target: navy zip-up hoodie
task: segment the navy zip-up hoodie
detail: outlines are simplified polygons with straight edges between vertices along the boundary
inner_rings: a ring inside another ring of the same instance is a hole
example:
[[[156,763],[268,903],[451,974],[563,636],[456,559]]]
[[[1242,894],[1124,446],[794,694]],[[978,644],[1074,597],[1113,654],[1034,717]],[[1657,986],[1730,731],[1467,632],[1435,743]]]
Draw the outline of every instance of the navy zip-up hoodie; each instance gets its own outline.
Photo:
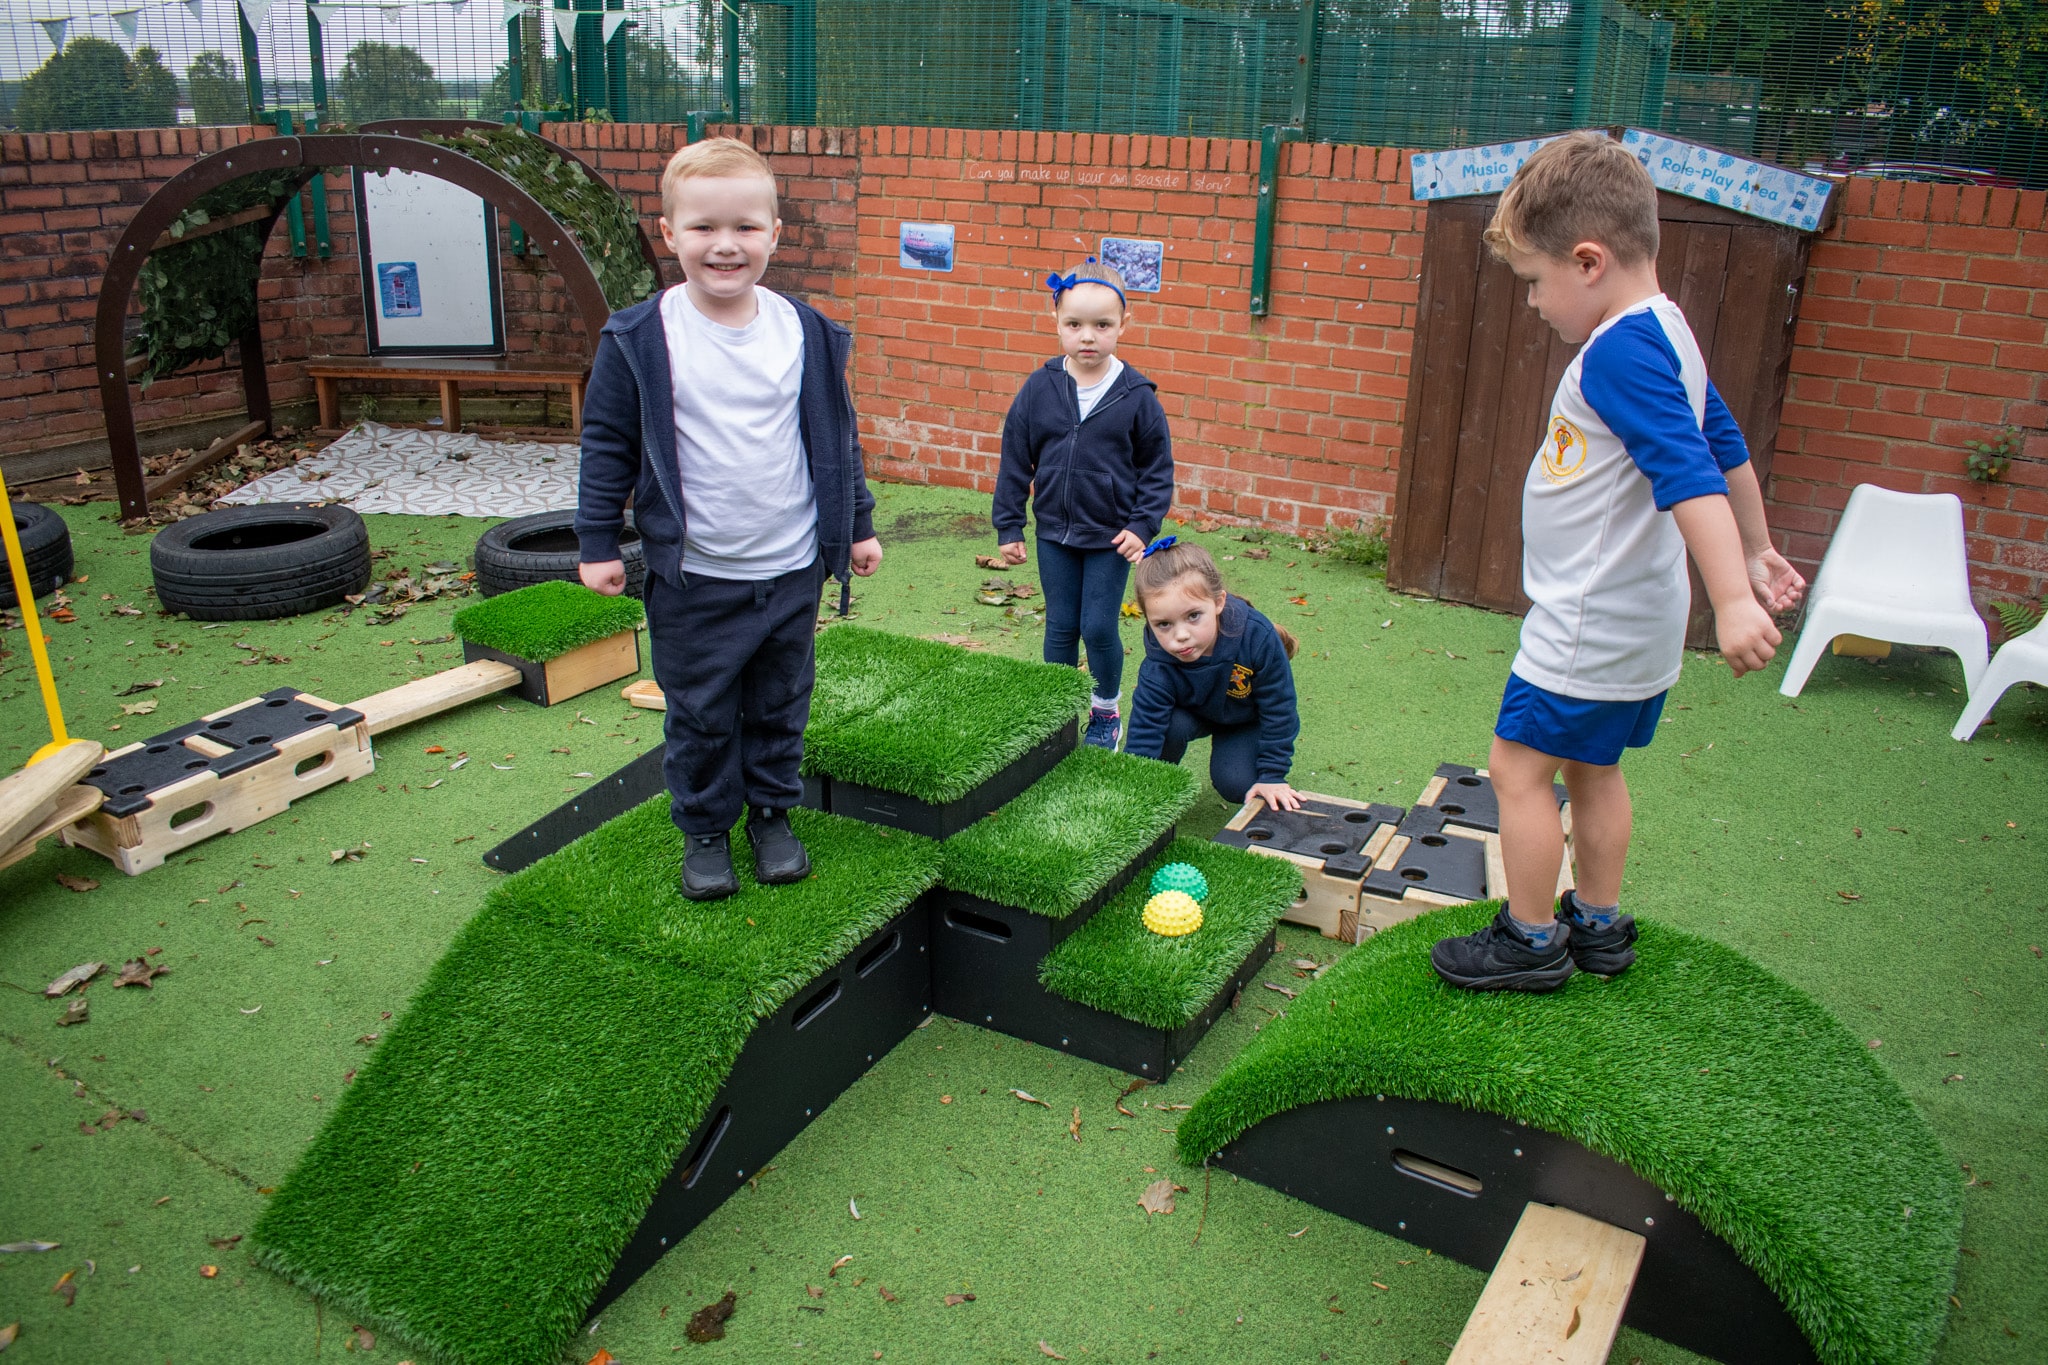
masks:
[[[1173,466],[1170,430],[1153,383],[1127,364],[1084,421],[1080,417],[1076,382],[1065,371],[1063,357],[1054,357],[1029,376],[1006,416],[992,518],[999,544],[1022,541],[1028,493],[1038,536],[1078,550],[1105,549],[1126,529],[1147,543],[1154,537],[1173,500]]]
[[[600,563],[618,559],[626,498],[630,493],[648,570],[680,587],[684,521],[676,443],[673,379],[658,295],[612,315],[600,334],[584,402],[578,504],[574,522],[581,562]],[[850,546],[873,536],[873,496],[866,483],[856,418],[846,380],[852,334],[802,301],[791,298],[801,322],[804,356],[799,402],[800,430],[810,463],[816,502],[818,553],[828,573],[850,586]]]
[[[1146,651],[1134,692],[1125,743],[1126,752],[1143,757],[1159,758],[1174,710],[1189,710],[1219,729],[1258,724],[1257,781],[1267,783],[1286,782],[1300,723],[1288,654],[1274,624],[1242,598],[1227,596],[1212,653],[1192,663],[1183,663],[1161,647],[1148,627],[1145,633]]]

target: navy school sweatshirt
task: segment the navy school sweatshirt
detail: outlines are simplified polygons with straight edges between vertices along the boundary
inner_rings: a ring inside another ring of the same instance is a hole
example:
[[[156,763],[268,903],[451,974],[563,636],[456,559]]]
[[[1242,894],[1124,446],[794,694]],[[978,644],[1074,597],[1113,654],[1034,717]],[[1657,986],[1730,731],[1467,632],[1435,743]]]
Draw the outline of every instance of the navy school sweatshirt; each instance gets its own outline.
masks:
[[[1080,418],[1076,384],[1057,356],[1029,375],[1006,415],[992,517],[998,543],[1022,541],[1028,494],[1037,536],[1077,550],[1107,549],[1124,529],[1149,543],[1171,506],[1174,485],[1171,437],[1166,416],[1156,396],[1156,385],[1128,364],[1084,421]]]
[[[1146,651],[1134,691],[1125,742],[1126,753],[1144,757],[1160,757],[1173,711],[1186,709],[1220,729],[1257,724],[1260,739],[1256,769],[1259,782],[1285,782],[1290,769],[1299,720],[1290,663],[1276,627],[1249,603],[1233,595],[1226,598],[1215,645],[1209,656],[1185,664],[1162,648],[1148,627],[1145,633]]]

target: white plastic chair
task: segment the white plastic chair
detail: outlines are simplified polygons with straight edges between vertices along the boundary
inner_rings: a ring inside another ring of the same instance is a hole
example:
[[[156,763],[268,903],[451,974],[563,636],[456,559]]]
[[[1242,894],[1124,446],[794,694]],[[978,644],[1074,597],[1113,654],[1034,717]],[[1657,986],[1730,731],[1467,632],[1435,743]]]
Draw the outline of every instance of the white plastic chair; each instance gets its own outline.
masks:
[[[1797,697],[1824,650],[1840,634],[1854,634],[1891,643],[1943,647],[1960,656],[1968,692],[1974,695],[1988,662],[1988,630],[1971,602],[1961,502],[1954,494],[1905,494],[1866,484],[1855,487],[1811,589],[1805,621],[1779,691]]]
[[[2004,644],[1973,687],[1961,717],[1952,731],[1952,737],[1960,742],[1969,740],[2005,692],[2017,683],[2030,682],[2048,685],[2048,622]]]

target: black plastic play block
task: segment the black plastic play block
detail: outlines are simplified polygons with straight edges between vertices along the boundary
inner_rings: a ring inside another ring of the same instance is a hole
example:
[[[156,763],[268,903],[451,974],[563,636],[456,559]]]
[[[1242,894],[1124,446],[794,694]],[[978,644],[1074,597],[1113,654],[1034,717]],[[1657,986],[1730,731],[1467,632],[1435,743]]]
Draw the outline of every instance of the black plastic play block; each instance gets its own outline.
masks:
[[[1418,806],[1416,810],[1434,809],[1448,822],[1494,834],[1499,832],[1498,801],[1489,777],[1469,767],[1446,763],[1438,766],[1434,775],[1445,780],[1444,789],[1428,807]]]
[[[1075,748],[1079,737],[1078,722],[1070,717],[1056,730],[964,796],[943,804],[935,804],[901,793],[836,778],[831,781],[832,813],[944,840],[1002,807],[1044,776]]]
[[[1364,890],[1398,900],[1409,890],[1420,889],[1460,901],[1480,901],[1487,896],[1485,844],[1482,840],[1446,833],[1444,828],[1456,818],[1442,808],[1416,805],[1402,820],[1395,833],[1408,839],[1391,868],[1371,868],[1364,880]]]
[[[663,747],[658,743],[637,758],[484,853],[483,861],[489,866],[507,873],[519,871],[666,790],[663,768]],[[800,805],[810,809],[829,810],[829,779],[805,777]]]
[[[80,780],[106,793],[101,811],[117,818],[150,808],[155,792],[207,770],[224,779],[277,756],[277,742],[329,724],[342,731],[364,719],[360,712],[347,708],[332,708],[305,699],[298,688],[284,687],[266,693],[247,704],[213,720],[197,720],[150,738],[140,747],[104,761]],[[216,756],[204,755],[183,742],[196,737],[223,747],[229,751]]]
[[[1623,1321],[1627,1325],[1728,1365],[1812,1365],[1816,1355],[1781,1301],[1732,1249],[1655,1186],[1622,1164],[1562,1137],[1491,1114],[1442,1103],[1386,1097],[1326,1101],[1284,1111],[1257,1124],[1217,1155],[1226,1170],[1486,1272],[1496,1264],[1528,1202],[1556,1205],[1645,1236],[1647,1249]]]
[[[689,1139],[589,1310],[593,1318],[710,1215],[931,1012],[929,918],[920,899],[757,1024],[705,1116]]]
[[[1364,876],[1372,860],[1363,856],[1362,849],[1380,825],[1397,824],[1404,818],[1403,808],[1375,802],[1363,808],[1305,797],[1298,812],[1264,808],[1241,829],[1220,831],[1213,841],[1242,848],[1282,851],[1321,861],[1327,874],[1355,879]]]

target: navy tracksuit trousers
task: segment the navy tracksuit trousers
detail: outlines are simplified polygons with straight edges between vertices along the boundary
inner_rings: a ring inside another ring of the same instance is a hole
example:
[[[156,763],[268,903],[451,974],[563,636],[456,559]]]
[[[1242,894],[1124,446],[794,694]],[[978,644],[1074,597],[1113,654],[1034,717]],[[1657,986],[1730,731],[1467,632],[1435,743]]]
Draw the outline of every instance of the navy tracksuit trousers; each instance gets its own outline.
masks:
[[[655,677],[666,695],[664,772],[676,825],[687,835],[730,831],[747,806],[784,810],[798,806],[802,792],[800,767],[814,681],[816,616],[824,572],[816,563],[765,581],[736,581],[694,576],[680,589],[652,571],[646,576],[645,601]]]

